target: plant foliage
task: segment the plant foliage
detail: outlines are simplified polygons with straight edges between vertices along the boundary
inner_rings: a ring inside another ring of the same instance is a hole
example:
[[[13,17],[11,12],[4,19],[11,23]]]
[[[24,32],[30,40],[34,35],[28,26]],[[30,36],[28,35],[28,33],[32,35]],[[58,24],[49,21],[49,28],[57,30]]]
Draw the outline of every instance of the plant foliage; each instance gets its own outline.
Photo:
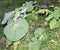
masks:
[[[9,45],[14,45],[10,47],[13,48],[14,46],[14,50],[51,50],[51,47],[53,50],[57,49],[55,50],[59,50],[56,48],[58,46],[59,49],[59,46],[57,44],[57,40],[58,42],[60,38],[57,32],[59,31],[57,31],[60,26],[60,10],[56,9],[56,7],[54,7],[55,5],[54,6],[50,6],[45,9],[46,8],[41,9],[43,8],[38,8],[39,6],[39,4],[35,4],[37,3],[30,1],[32,2],[26,2],[26,4],[23,4],[21,7],[17,8],[13,11],[6,13],[5,12],[4,18],[2,22],[2,24],[6,24],[6,27],[4,29],[4,33],[6,37],[6,46],[7,48],[11,46]],[[44,1],[38,0],[42,2],[40,3],[43,3],[45,1],[43,0]],[[38,5],[38,7],[34,6],[37,5]],[[38,10],[36,10],[37,7]],[[13,50],[12,48],[11,50]]]
[[[51,29],[52,29],[56,28],[60,26],[60,10],[55,10],[52,14],[47,17],[46,20],[50,22],[49,24],[50,28]]]

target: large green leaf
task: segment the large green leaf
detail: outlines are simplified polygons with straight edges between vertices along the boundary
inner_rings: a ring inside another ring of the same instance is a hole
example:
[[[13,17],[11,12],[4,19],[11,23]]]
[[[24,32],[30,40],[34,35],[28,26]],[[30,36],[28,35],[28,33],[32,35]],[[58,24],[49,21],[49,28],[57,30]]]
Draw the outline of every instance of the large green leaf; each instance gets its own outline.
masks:
[[[28,24],[26,20],[21,18],[17,19],[15,23],[11,23],[6,26],[4,30],[4,33],[9,40],[11,41],[15,41],[20,39],[25,36],[28,30]]]

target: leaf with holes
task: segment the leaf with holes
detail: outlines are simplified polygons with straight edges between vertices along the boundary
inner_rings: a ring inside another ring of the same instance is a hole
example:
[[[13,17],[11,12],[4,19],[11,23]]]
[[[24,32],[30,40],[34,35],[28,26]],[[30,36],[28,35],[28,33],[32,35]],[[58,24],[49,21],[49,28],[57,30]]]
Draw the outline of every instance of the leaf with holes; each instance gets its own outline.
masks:
[[[60,10],[55,10],[53,13],[46,18],[46,21],[50,21],[49,22],[50,29],[58,28],[60,25]]]
[[[53,12],[53,16],[55,19],[59,19],[60,17],[60,10],[56,10]]]
[[[60,26],[60,19],[58,22],[56,19],[52,19],[54,20],[50,21],[50,29],[52,29],[56,28]]]
[[[60,10],[55,10],[53,13],[46,18],[46,21],[50,21],[49,20],[54,18],[56,19],[59,19],[60,17]]]

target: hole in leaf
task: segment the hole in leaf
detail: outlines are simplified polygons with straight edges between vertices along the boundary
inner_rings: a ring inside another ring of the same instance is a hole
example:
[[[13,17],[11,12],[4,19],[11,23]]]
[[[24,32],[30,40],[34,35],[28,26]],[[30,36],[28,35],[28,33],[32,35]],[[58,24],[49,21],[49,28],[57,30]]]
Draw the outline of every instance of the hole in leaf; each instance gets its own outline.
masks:
[[[59,19],[55,20],[58,21],[58,20]]]

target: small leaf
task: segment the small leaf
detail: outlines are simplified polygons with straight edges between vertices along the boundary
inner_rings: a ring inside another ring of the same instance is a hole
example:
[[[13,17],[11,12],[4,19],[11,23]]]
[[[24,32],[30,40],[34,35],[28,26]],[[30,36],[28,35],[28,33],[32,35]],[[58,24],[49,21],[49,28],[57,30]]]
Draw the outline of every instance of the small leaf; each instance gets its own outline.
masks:
[[[4,18],[2,22],[2,24],[5,24],[8,20],[10,18],[14,16],[12,15],[16,12],[13,11],[11,12],[5,13]]]
[[[34,33],[36,38],[40,37],[43,33],[44,35],[45,29],[46,28],[37,28]]]
[[[9,46],[12,42],[11,41],[7,39],[6,42],[6,47],[10,47]]]
[[[26,8],[27,10],[25,11],[30,12],[34,9],[34,5],[33,7],[32,2],[27,2],[26,4]]]
[[[29,45],[29,50],[39,50],[40,46],[39,47],[40,44],[36,42],[32,43],[34,42],[30,42]]]
[[[48,21],[53,18],[53,14],[49,15],[46,19],[46,21]]]
[[[31,12],[34,8],[32,5],[32,4],[26,6],[30,6],[28,7],[27,8],[27,12]]]
[[[27,20],[29,23],[33,20],[37,20],[38,18],[36,13],[34,12],[29,14],[28,13],[26,20],[27,18]]]
[[[60,10],[56,10],[53,12],[53,16],[55,19],[59,19],[60,15]]]
[[[16,21],[16,20],[19,16],[20,15],[20,11],[16,10],[15,9],[14,21]]]
[[[50,29],[53,29],[59,27],[60,25],[58,21],[55,20],[57,19],[52,19],[54,20],[50,21]]]
[[[33,7],[32,2],[28,2],[20,8],[20,9],[24,10],[25,8],[27,12],[31,12],[34,8],[34,5]]]

